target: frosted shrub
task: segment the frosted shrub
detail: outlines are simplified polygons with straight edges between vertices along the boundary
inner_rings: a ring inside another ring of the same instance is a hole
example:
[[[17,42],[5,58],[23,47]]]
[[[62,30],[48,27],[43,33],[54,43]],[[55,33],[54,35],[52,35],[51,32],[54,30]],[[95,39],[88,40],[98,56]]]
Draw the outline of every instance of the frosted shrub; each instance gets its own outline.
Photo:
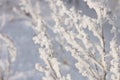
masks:
[[[8,80],[9,78],[10,72],[11,74],[11,68],[10,70],[12,62],[14,62],[16,57],[16,50],[17,52],[15,45],[14,47],[13,41],[6,36],[2,34],[0,34],[0,80]]]
[[[68,70],[73,62],[69,62],[70,60],[68,59],[64,60],[65,56],[64,56],[67,52],[67,54],[71,54],[72,58],[77,61],[71,66],[75,66],[75,68],[79,70],[78,72],[80,73],[89,80],[120,80],[120,33],[119,29],[120,29],[119,21],[120,5],[120,1],[118,0],[66,0],[68,1],[60,0],[43,0],[45,1],[39,0],[19,0],[19,5],[13,7],[13,11],[17,14],[22,18],[26,20],[28,25],[30,25],[36,34],[33,38],[34,43],[39,46],[39,51],[40,57],[44,62],[44,64],[40,63],[36,63],[35,68],[39,71],[45,74],[44,75],[41,80],[73,80],[73,76],[69,73],[64,74],[61,72],[67,68],[62,69],[64,68],[66,64]],[[88,9],[95,11],[97,17],[94,18],[85,14],[83,10],[80,8],[79,10],[80,2],[84,2],[86,5]],[[41,5],[42,1],[43,2],[48,5],[47,6],[46,10]],[[109,33],[110,37],[108,40],[106,34]],[[110,30],[108,30],[107,32],[108,26]],[[73,2],[74,3],[69,3],[69,2]],[[44,12],[48,11],[48,13]],[[105,25],[108,24],[107,26]]]

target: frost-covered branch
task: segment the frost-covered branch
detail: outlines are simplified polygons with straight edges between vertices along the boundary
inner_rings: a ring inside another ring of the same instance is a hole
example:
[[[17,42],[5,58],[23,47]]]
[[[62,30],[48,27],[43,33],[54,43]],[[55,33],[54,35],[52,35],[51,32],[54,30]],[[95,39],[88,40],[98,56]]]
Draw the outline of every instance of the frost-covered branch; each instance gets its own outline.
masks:
[[[88,9],[92,10],[96,13],[97,17],[96,18],[92,18],[92,17],[85,14],[84,10],[78,7],[81,5],[78,0],[70,0],[66,1],[62,0],[44,0],[43,2],[48,5],[44,13],[44,9],[41,5],[42,0],[19,0],[19,5],[13,7],[12,11],[16,14],[21,16],[19,17],[25,19],[35,32],[35,36],[33,38],[34,43],[39,46],[39,50],[40,58],[41,59],[43,60],[44,64],[40,63],[36,64],[35,68],[46,75],[41,79],[46,80],[72,80],[72,76],[68,73],[64,76],[62,72],[63,63],[64,61],[60,57],[64,58],[63,56],[65,53],[70,54],[73,59],[77,61],[73,65],[77,70],[78,68],[79,72],[89,80],[119,80],[120,78],[120,71],[119,73],[120,67],[120,45],[119,40],[120,36],[119,27],[119,23],[118,25],[119,19],[120,8],[118,6],[120,5],[120,1],[118,0],[82,0],[86,5]],[[107,40],[106,32],[109,32],[111,36],[111,40]],[[104,30],[111,25],[112,27],[111,31],[112,32]],[[3,16],[3,20],[2,25],[6,24],[5,23],[4,14]],[[109,24],[108,27],[104,25]],[[69,66],[71,69],[71,65],[66,65]],[[71,6],[68,5],[71,3]],[[62,48],[59,47],[62,46]],[[76,4],[78,3],[79,5]]]

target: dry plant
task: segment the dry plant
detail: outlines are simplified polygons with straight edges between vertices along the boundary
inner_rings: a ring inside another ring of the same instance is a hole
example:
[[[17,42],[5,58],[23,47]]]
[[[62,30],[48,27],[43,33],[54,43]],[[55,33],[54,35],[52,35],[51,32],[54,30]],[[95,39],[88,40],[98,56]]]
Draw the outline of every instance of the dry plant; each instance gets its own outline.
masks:
[[[120,80],[120,46],[119,42],[120,34],[119,30],[120,25],[118,24],[119,16],[118,14],[120,9],[119,8],[119,0],[81,0],[86,3],[89,8],[89,9],[93,9],[96,13],[97,14],[97,18],[93,18],[84,14],[82,10],[80,10],[74,6],[70,7],[67,4],[64,0],[45,0],[46,3],[49,7],[49,19],[48,16],[44,15],[44,11],[41,9],[45,6],[41,6],[41,1],[43,0],[19,0],[19,5],[13,7],[13,11],[21,17],[25,19],[30,26],[32,26],[32,28],[36,34],[33,38],[34,44],[39,45],[39,49],[40,57],[44,62],[44,65],[39,63],[38,62],[35,66],[36,69],[45,74],[45,76],[43,76],[42,80],[72,80],[72,75],[68,74],[64,76],[61,72],[62,66],[65,64],[69,66],[70,66],[69,61],[69,60],[65,61],[61,61],[63,60],[58,56],[66,54],[64,53],[71,54],[73,58],[77,61],[74,65],[79,71],[83,76],[87,77],[88,80]],[[109,26],[105,26],[105,24],[110,24],[112,28],[109,32],[111,36],[110,42],[105,36],[105,29]],[[58,51],[57,49],[56,44],[60,47]],[[110,2],[112,5],[112,2],[114,2],[114,3],[111,8]],[[112,10],[113,8],[114,6],[114,10]],[[94,39],[96,40],[98,41],[94,41]]]
[[[13,41],[6,36],[2,34],[0,34],[0,80],[9,80],[10,72],[11,74],[11,65],[13,61],[14,63],[16,56],[16,48],[13,43]]]

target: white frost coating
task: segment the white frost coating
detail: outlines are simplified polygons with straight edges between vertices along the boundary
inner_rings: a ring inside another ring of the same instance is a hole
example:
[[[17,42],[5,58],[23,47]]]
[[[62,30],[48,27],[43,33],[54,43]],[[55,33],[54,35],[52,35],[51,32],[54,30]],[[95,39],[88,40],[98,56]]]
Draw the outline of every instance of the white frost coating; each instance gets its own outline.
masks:
[[[17,52],[16,48],[13,43],[7,36],[2,36],[4,35],[0,34],[0,40],[4,42],[2,43],[5,43],[6,47],[7,47],[10,54],[10,56],[11,62],[15,61],[16,56],[16,52]],[[4,44],[0,44],[2,46]]]
[[[67,9],[66,5],[60,0],[53,0],[48,2],[52,11],[52,19],[55,23],[55,25],[51,27],[50,27],[57,36],[55,37],[59,38],[57,40],[66,50],[70,52],[73,57],[78,61],[75,65],[76,67],[82,75],[86,77],[90,80],[104,80],[108,79],[109,80],[110,78],[107,78],[109,73],[111,73],[114,75],[109,76],[112,79],[119,80],[119,72],[118,68],[119,62],[118,58],[119,56],[117,55],[116,54],[117,58],[116,58],[114,53],[118,54],[120,52],[113,47],[115,44],[112,45],[112,41],[110,43],[111,46],[110,49],[113,50],[108,53],[106,51],[106,42],[104,34],[104,30],[105,26],[103,26],[107,21],[111,21],[111,18],[108,16],[112,14],[115,15],[114,12],[110,11],[108,10],[110,10],[106,4],[107,1],[105,1],[99,0],[101,1],[95,0],[86,0],[87,3],[89,7],[94,9],[96,11],[97,15],[97,19],[94,19],[85,15],[82,16],[82,14],[77,12],[75,8],[73,7],[69,9]],[[98,43],[93,43],[90,38],[88,33],[84,31],[87,29],[92,32],[93,32],[93,36],[99,40]],[[58,72],[60,71],[58,67],[60,66],[56,65],[56,68],[55,67],[55,66],[50,60],[52,67],[54,67],[55,69],[53,71],[55,70],[57,76],[61,77],[60,73]],[[113,59],[109,61],[111,61],[111,63],[107,61],[106,55],[108,55],[109,54],[111,58],[113,56]],[[78,39],[81,41],[82,41],[83,45],[79,43],[75,40]],[[45,58],[46,52],[42,52],[44,53],[44,56],[41,56]],[[77,33],[74,33],[73,29],[75,29]],[[113,64],[114,60],[117,60],[117,62]],[[111,24],[115,26],[113,21]],[[66,25],[66,28],[62,26],[64,25],[62,24]],[[99,59],[96,58],[98,57],[95,57],[99,55]],[[57,64],[56,61],[56,60],[53,62]],[[119,26],[117,26],[113,28],[117,28]],[[46,63],[48,62],[44,59],[44,60]],[[115,38],[116,39],[117,39],[117,35]],[[114,39],[112,40],[114,41],[115,41]],[[112,67],[113,65],[114,67],[114,68]],[[112,19],[113,20],[114,22],[114,19]],[[49,40],[48,42],[50,43]],[[42,51],[41,49],[40,52]],[[115,66],[116,64],[116,68]],[[116,52],[117,51],[119,52]],[[113,52],[113,55],[112,54]],[[52,61],[52,58],[51,59]]]
[[[17,50],[14,44],[13,45],[13,41],[10,39],[8,39],[10,38],[0,33],[0,79],[4,78],[2,79],[8,79],[10,74],[11,69],[10,71],[11,68],[10,67],[15,60],[16,60]]]
[[[35,68],[39,71],[45,74],[42,76],[42,80],[74,80],[75,76],[70,74],[69,72],[64,75],[64,71],[66,70],[65,66],[68,66],[70,70],[71,69],[77,69],[79,73],[80,73],[89,80],[120,80],[120,44],[119,40],[120,36],[120,31],[119,33],[120,26],[119,21],[120,23],[120,0],[70,0],[66,1],[62,0],[44,0],[44,2],[48,5],[47,10],[41,5],[41,1],[39,0],[19,0],[20,2],[18,6],[13,8],[14,12],[15,13],[27,21],[28,25],[31,24],[33,30],[34,30],[35,34],[33,38],[34,44],[38,45],[39,55],[40,53],[40,59],[42,59],[44,63],[44,64],[40,63],[36,63]],[[90,13],[81,8],[81,6],[80,2],[82,2],[86,5],[85,7],[91,11],[92,11],[96,12],[97,16],[96,18],[93,18],[85,13]],[[7,40],[1,35],[0,34],[0,39],[3,39],[12,46],[9,46],[10,50],[9,52],[14,54],[11,54],[11,56],[15,56],[15,53],[16,50],[9,40]],[[70,54],[72,58],[66,58],[64,62],[64,59],[66,54]],[[75,2],[69,6],[68,2]],[[72,61],[73,58],[76,62]],[[4,16],[3,19],[4,21]]]

